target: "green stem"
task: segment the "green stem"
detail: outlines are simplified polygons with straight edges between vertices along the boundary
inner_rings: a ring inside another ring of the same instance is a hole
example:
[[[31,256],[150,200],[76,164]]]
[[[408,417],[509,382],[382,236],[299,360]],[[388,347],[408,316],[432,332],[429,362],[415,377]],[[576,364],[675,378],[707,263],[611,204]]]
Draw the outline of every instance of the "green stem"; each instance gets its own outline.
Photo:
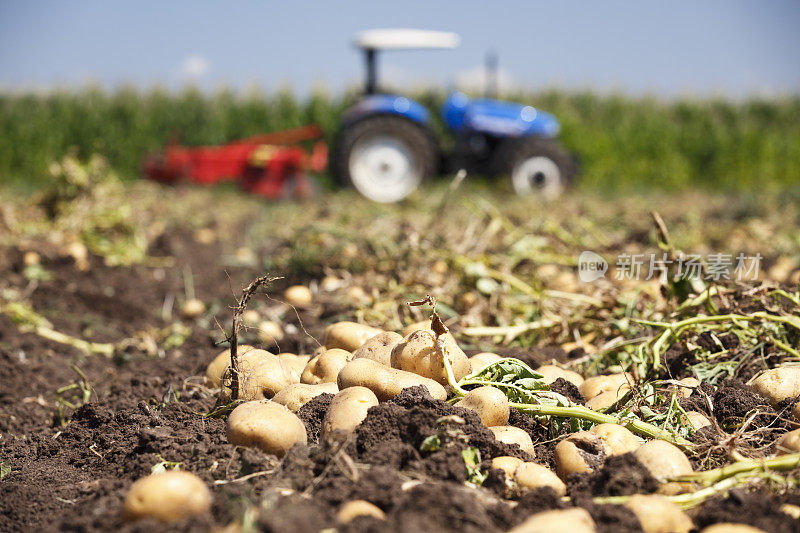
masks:
[[[710,485],[731,477],[744,473],[773,470],[789,470],[800,467],[800,452],[791,454],[781,455],[773,458],[754,460],[744,460],[735,462],[730,465],[712,470],[690,474],[674,478],[673,481],[687,481],[701,483],[705,485]]]
[[[604,423],[611,423],[620,425],[637,434],[670,442],[683,449],[687,449],[693,445],[691,442],[679,436],[666,432],[657,426],[638,420],[622,419],[592,410],[582,406],[559,406],[528,404],[509,402],[510,407],[538,416],[553,416],[565,418],[575,418],[592,422],[599,424]],[[437,353],[442,359],[449,385],[456,396],[462,397],[468,393],[455,378],[450,362],[446,354],[440,351],[437,342]]]

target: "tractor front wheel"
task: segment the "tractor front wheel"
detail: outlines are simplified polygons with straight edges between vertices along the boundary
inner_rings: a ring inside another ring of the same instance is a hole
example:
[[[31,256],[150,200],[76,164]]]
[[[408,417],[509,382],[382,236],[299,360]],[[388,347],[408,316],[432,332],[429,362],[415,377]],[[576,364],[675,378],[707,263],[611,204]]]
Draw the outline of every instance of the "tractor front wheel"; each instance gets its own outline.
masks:
[[[426,179],[434,173],[436,157],[434,144],[429,135],[423,128],[407,119],[388,115],[381,115],[364,119],[344,129],[341,133],[333,153],[333,172],[341,183],[351,185],[363,195],[376,202],[387,203],[400,201],[409,195]]]
[[[547,200],[551,200],[559,196],[574,177],[576,172],[576,165],[570,155],[554,141],[541,138],[523,138],[509,140],[497,151],[495,168],[498,174],[510,176],[513,190],[519,195],[535,195]]]

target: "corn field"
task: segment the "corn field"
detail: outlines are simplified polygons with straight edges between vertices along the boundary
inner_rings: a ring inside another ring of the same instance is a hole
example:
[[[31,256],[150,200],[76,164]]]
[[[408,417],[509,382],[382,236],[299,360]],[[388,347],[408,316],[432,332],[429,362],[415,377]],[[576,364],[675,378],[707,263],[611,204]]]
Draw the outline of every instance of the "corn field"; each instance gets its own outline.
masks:
[[[562,142],[580,159],[582,188],[625,191],[640,188],[679,189],[695,185],[703,188],[751,190],[796,188],[800,182],[800,97],[735,101],[719,99],[693,99],[663,100],[581,92],[550,91],[541,93],[507,94],[504,98],[531,104],[556,115],[562,124]],[[339,114],[354,100],[354,94],[332,96],[321,89],[301,100],[288,89],[269,94],[257,90],[239,93],[224,89],[209,95],[192,88],[176,93],[157,88],[145,91],[125,88],[110,92],[91,87],[80,91],[62,91],[45,94],[0,93],[0,182],[35,187],[48,179],[47,165],[72,150],[84,157],[96,152],[105,156],[124,178],[138,177],[142,156],[159,150],[173,137],[188,145],[217,144],[254,134],[316,122],[322,126],[329,141],[334,139]],[[416,94],[421,103],[437,108],[445,94],[431,91]],[[443,133],[441,122],[434,127]]]

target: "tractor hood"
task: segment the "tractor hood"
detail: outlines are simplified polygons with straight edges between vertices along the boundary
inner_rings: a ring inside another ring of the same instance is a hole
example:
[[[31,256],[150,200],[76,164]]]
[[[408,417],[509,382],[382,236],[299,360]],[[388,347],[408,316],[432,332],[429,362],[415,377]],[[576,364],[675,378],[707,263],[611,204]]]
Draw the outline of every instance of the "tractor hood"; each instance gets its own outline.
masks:
[[[558,120],[552,115],[531,106],[522,105],[517,103],[486,99],[471,100],[462,93],[454,93],[448,97],[443,109],[444,118],[450,128],[454,131],[473,131],[499,137],[520,137],[536,135],[546,137],[553,137],[558,134],[560,127]]]

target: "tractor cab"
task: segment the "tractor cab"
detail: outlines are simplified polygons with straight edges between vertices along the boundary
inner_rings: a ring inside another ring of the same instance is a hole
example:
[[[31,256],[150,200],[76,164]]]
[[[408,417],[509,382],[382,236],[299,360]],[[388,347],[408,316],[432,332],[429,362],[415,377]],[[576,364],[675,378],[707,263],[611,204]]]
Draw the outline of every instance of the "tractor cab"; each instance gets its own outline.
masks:
[[[574,174],[572,160],[554,140],[560,127],[554,116],[531,106],[488,98],[470,99],[465,93],[455,92],[447,97],[440,111],[441,118],[455,141],[453,153],[442,153],[432,127],[433,115],[426,107],[405,96],[380,92],[378,80],[378,56],[380,51],[426,49],[451,49],[460,45],[460,37],[454,33],[411,29],[381,29],[361,32],[355,37],[355,45],[364,52],[366,68],[364,96],[344,114],[333,155],[332,168],[334,174],[342,183],[351,185],[368,198],[380,202],[394,202],[404,199],[424,181],[445,168],[463,168],[489,175],[509,175],[515,191],[520,194],[537,194],[548,199],[557,196]]]

